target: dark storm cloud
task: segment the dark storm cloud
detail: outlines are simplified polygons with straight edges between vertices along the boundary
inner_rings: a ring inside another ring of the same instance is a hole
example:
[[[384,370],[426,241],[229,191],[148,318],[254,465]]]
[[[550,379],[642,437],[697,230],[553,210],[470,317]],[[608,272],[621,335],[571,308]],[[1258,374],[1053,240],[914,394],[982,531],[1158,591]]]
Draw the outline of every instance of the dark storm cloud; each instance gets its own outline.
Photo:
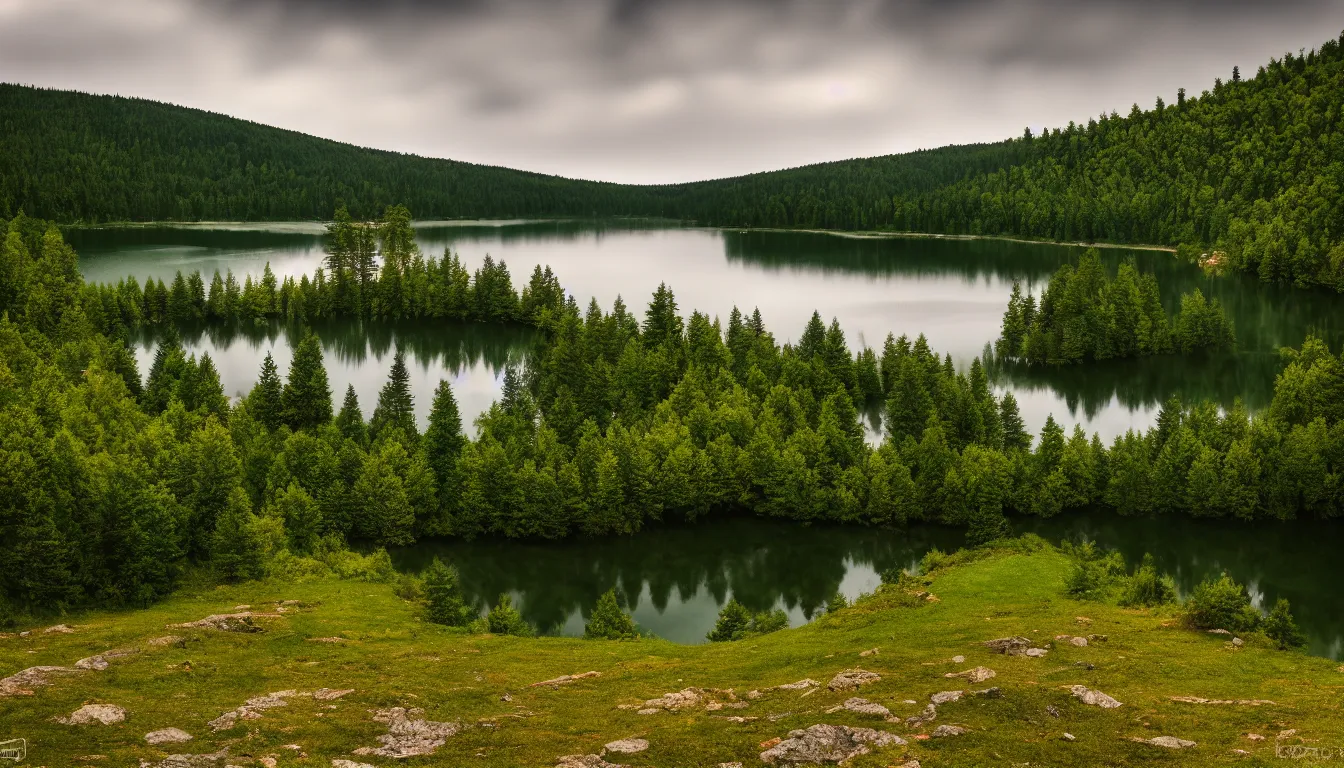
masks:
[[[1110,0],[1103,2],[948,0],[394,0],[0,0],[0,77],[11,81],[160,98],[359,144],[579,176],[635,181],[683,180],[1016,135],[1025,126],[1057,125],[1173,95],[1179,86],[1198,93],[1237,64],[1249,73],[1271,56],[1320,44],[1344,25],[1335,0],[1285,0],[1281,2]]]

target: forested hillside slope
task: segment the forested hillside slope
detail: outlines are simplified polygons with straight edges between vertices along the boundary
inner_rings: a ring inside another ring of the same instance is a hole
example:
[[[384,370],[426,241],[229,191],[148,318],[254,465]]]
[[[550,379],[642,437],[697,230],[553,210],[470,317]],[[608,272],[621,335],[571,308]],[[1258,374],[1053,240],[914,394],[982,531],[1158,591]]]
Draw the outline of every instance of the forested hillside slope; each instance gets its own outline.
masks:
[[[1344,53],[1333,39],[1314,51],[1271,61],[1250,78],[1233,71],[1197,96],[1180,95],[1175,103],[1111,114],[1003,142],[836,162],[720,180],[665,186],[635,186],[583,181],[360,148],[214,114],[141,100],[0,85],[0,217],[22,211],[57,221],[322,219],[342,201],[356,217],[372,217],[391,203],[404,202],[425,217],[598,216],[665,216],[716,225],[912,231],[1189,245],[1226,251],[1225,263],[1269,280],[1344,288],[1344,197]]]

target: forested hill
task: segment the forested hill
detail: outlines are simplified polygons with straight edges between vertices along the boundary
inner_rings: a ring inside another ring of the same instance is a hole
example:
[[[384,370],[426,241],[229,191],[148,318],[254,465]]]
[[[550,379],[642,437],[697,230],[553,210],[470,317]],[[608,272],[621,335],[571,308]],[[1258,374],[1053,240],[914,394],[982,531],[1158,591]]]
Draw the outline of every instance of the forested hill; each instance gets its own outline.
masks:
[[[760,219],[748,210],[759,197],[767,214],[774,195],[800,186],[811,192],[790,203],[790,210],[823,209],[812,217],[842,220],[824,211],[833,201],[852,196],[874,212],[889,207],[892,189],[911,194],[930,191],[973,172],[994,171],[1017,156],[1014,143],[946,148],[902,156],[838,162],[703,185],[640,186],[578,180],[508,169],[362,148],[204,111],[145,100],[0,84],[0,219],[21,211],[59,222],[174,220],[324,220],[342,202],[355,217],[375,218],[390,205],[404,201],[425,218],[556,216],[683,216],[690,211],[705,222]],[[877,224],[881,218],[866,209],[853,220]],[[718,205],[735,206],[722,215],[711,210]]]
[[[1224,262],[1269,280],[1344,288],[1344,60],[1340,41],[1330,40],[1313,52],[1272,60],[1248,78],[1235,70],[1199,94],[1107,115],[1002,142],[836,162],[735,178],[677,185],[637,186],[590,182],[359,148],[200,111],[130,99],[0,85],[0,217],[21,210],[60,221],[175,219],[322,219],[342,200],[356,217],[374,217],[390,203],[405,202],[424,217],[479,217],[609,215],[666,216],[712,225],[895,230],[1197,246],[1227,252]]]

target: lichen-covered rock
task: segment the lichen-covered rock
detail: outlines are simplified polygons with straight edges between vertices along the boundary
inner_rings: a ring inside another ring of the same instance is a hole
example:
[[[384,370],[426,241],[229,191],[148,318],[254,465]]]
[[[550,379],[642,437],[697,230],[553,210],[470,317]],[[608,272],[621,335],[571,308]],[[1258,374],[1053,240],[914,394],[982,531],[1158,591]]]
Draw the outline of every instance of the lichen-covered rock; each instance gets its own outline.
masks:
[[[588,672],[562,675],[562,676],[531,684],[529,687],[550,686],[554,687],[571,683],[580,680],[600,676],[602,673],[595,671]]]
[[[1048,650],[1043,648],[1029,648],[1024,650],[1019,654],[1009,654],[1012,655],[1022,655],[1027,657],[1036,658],[1044,657],[1048,652]]]
[[[176,727],[171,727],[154,731],[144,735],[144,740],[151,745],[156,745],[170,743],[183,743],[192,740],[193,737],[188,733]]]
[[[355,755],[400,758],[431,754],[462,729],[460,723],[431,721],[423,719],[423,709],[394,708],[375,712],[373,720],[388,725],[388,733],[377,738],[382,747],[363,747],[354,751]]]
[[[811,679],[804,679],[797,682],[775,686],[776,689],[785,690],[801,690],[819,686],[818,682]]]
[[[1029,638],[1020,636],[1008,637],[985,641],[984,645],[991,650],[1000,653],[1010,655],[1019,655],[1028,648],[1032,646],[1032,642]]]
[[[1185,749],[1197,746],[1196,742],[1169,736],[1161,736],[1147,739],[1134,737],[1130,740],[1140,743],[1171,749]]]
[[[140,760],[140,768],[212,768],[228,757],[228,748],[226,747],[214,753],[190,755],[184,754],[178,754],[170,755],[160,762],[152,763],[144,760]]]
[[[842,709],[860,714],[887,717],[891,715],[890,710],[885,706],[857,697],[852,697],[843,702]]]
[[[248,699],[245,704],[232,711],[225,713],[207,724],[216,732],[234,727],[240,720],[251,720],[260,719],[262,711],[273,708],[287,706],[287,699],[292,697],[313,695],[292,690],[284,690]]]
[[[1102,692],[1090,689],[1081,685],[1075,685],[1070,688],[1071,693],[1077,698],[1085,704],[1108,709],[1122,707],[1122,703],[1110,696]]]
[[[57,718],[57,722],[68,725],[84,725],[96,723],[107,725],[123,722],[126,716],[125,710],[120,706],[104,704],[89,704],[81,707],[66,717]]]
[[[177,635],[168,635],[160,637],[154,638],[147,641],[147,645],[157,647],[163,647],[171,645],[175,645],[183,642],[184,638]]]
[[[613,752],[623,754],[632,754],[641,752],[647,750],[649,746],[649,742],[645,739],[637,738],[628,738],[611,742],[604,745],[605,752]]]
[[[854,690],[865,684],[877,683],[881,679],[878,674],[860,669],[849,669],[839,673],[826,685],[830,691],[843,691]]]
[[[247,611],[237,613],[212,615],[196,621],[169,625],[170,628],[183,628],[210,629],[220,631],[242,633],[255,633],[264,632],[263,628],[254,623],[254,618],[272,618],[279,617],[279,613],[256,613]]]
[[[929,704],[918,714],[910,717],[905,720],[906,724],[911,727],[920,727],[936,719],[937,715],[937,709],[935,704]]]
[[[943,738],[962,735],[968,732],[968,729],[961,726],[953,725],[940,725],[932,731],[931,736],[934,738]]]
[[[931,702],[935,705],[941,705],[959,700],[965,691],[957,690],[955,691],[944,691],[933,694],[930,698]]]
[[[979,666],[974,668],[954,673],[945,673],[944,678],[963,678],[972,683],[980,683],[996,677],[996,673],[992,670],[983,666]]]
[[[971,695],[980,697],[997,699],[1003,696],[1002,691],[999,687],[995,686],[986,689],[971,691]]]
[[[35,666],[23,670],[0,680],[0,697],[32,694],[30,688],[50,685],[53,676],[77,673],[84,671],[72,667],[54,666]]]
[[[839,763],[860,755],[868,754],[872,748],[903,745],[906,741],[893,734],[871,729],[820,724],[801,730],[790,731],[789,736],[760,754],[760,759],[767,764],[789,766],[828,763]]]
[[[332,760],[331,768],[377,768],[370,764],[357,762],[349,760],[337,758]]]
[[[644,702],[644,709],[665,710],[677,710],[698,705],[704,698],[704,690],[697,688],[686,688],[681,691],[669,693],[655,699],[651,699]]]

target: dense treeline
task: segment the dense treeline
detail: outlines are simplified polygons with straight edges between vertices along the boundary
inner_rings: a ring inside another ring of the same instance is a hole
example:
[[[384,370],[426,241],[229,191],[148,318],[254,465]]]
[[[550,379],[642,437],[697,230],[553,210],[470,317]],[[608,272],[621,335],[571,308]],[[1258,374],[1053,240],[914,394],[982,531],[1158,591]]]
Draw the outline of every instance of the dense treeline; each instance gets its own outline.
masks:
[[[1052,277],[1038,304],[1034,294],[1022,295],[1020,283],[1015,282],[995,348],[996,354],[1033,363],[1068,363],[1231,347],[1235,340],[1232,326],[1217,298],[1209,303],[1198,288],[1182,296],[1180,312],[1170,319],[1162,305],[1157,280],[1153,273],[1140,273],[1132,259],[1121,264],[1114,278],[1108,274],[1096,249],[1089,249],[1076,265],[1064,264]]]
[[[124,337],[128,324],[154,316],[142,306],[120,307],[121,289],[83,285],[75,256],[55,228],[25,217],[6,225],[0,266],[0,508],[0,597],[18,610],[88,602],[144,602],[166,593],[186,564],[209,564],[224,579],[250,578],[275,567],[302,568],[305,556],[332,552],[352,540],[396,545],[427,536],[627,534],[652,523],[737,511],[796,520],[891,525],[922,519],[969,526],[976,542],[1004,533],[1009,513],[1047,515],[1102,503],[1125,513],[1169,512],[1242,517],[1338,516],[1344,509],[1344,362],[1314,339],[1290,356],[1267,414],[1252,420],[1242,411],[1168,404],[1154,430],[1119,437],[1111,447],[1047,420],[1033,446],[1011,394],[996,397],[978,360],[963,374],[919,340],[889,337],[881,350],[850,351],[840,326],[814,315],[796,344],[778,344],[758,314],[731,313],[726,326],[697,311],[684,318],[671,290],[661,286],[640,316],[617,301],[609,311],[559,294],[552,276],[514,292],[502,266],[471,278],[466,318],[535,323],[541,339],[525,369],[508,368],[500,398],[466,435],[449,383],[439,384],[425,428],[416,423],[404,356],[399,353],[369,417],[351,390],[334,403],[318,339],[307,335],[284,373],[268,358],[250,395],[235,404],[225,398],[212,360],[185,353],[173,332],[165,333],[143,387]],[[415,306],[384,301],[414,273],[415,250],[398,251],[398,226],[385,226],[376,235],[378,274],[360,286],[374,308]],[[887,436],[877,447],[867,443],[858,413],[883,408]],[[339,306],[337,281],[328,280],[304,307]],[[423,295],[431,308],[463,283],[451,279]],[[349,268],[334,232],[331,251],[338,273]],[[217,294],[211,289],[191,305],[208,307]]]
[[[343,200],[356,217],[369,218],[398,200],[429,217],[640,215],[689,219],[710,225],[892,230],[1180,245],[1192,257],[1217,248],[1224,264],[1271,280],[1344,289],[1344,78],[1344,49],[1333,39],[1314,51],[1272,60],[1247,79],[1236,70],[1198,95],[1129,110],[1008,141],[830,163],[714,181],[660,186],[601,184],[357,148],[212,114],[139,100],[0,85],[0,216],[20,211],[62,221],[174,219],[320,219]]]

